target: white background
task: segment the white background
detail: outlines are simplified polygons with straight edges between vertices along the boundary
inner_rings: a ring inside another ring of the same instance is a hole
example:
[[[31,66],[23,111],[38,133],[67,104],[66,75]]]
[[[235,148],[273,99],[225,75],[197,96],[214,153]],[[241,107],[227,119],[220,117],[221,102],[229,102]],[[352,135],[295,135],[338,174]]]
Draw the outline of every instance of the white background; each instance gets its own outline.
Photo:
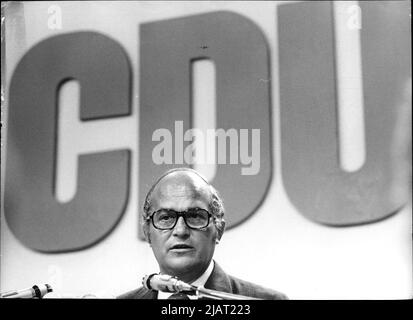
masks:
[[[254,21],[263,31],[269,41],[271,58],[273,125],[274,174],[271,186],[264,202],[255,214],[243,224],[226,232],[216,250],[215,259],[229,274],[284,292],[292,299],[393,299],[408,298],[412,296],[412,275],[411,208],[410,204],[394,216],[374,224],[342,228],[327,227],[308,220],[295,209],[288,199],[283,188],[280,168],[279,115],[277,8],[280,2],[232,2],[216,3],[208,2],[164,2],[144,3],[122,2],[57,2],[24,2],[25,37],[17,40],[11,37],[16,27],[6,15],[7,56],[6,61],[8,82],[17,63],[23,54],[36,43],[53,35],[76,31],[98,31],[115,39],[126,49],[133,68],[133,97],[132,116],[102,123],[105,132],[121,131],[118,135],[102,134],[101,140],[93,142],[88,148],[98,150],[103,146],[109,149],[118,146],[128,146],[132,155],[131,185],[128,204],[124,216],[111,234],[97,245],[83,251],[60,254],[44,254],[33,251],[23,246],[13,235],[5,222],[3,208],[1,219],[1,291],[26,288],[35,284],[50,283],[56,291],[65,294],[80,295],[86,293],[105,295],[117,295],[136,288],[145,274],[159,271],[149,245],[137,239],[138,216],[141,206],[137,201],[138,161],[138,101],[139,75],[139,40],[138,25],[147,22],[219,10],[229,10],[240,13]],[[59,5],[62,15],[62,29],[52,29],[48,28],[48,8],[52,5]],[[70,185],[75,185],[74,174],[66,174],[64,180],[59,182],[65,189],[61,192],[70,194]],[[2,135],[2,191],[4,186],[4,166],[6,122]],[[76,149],[76,141],[81,139],[83,133],[73,132],[72,148]],[[1,119],[6,119],[7,113],[5,108]]]

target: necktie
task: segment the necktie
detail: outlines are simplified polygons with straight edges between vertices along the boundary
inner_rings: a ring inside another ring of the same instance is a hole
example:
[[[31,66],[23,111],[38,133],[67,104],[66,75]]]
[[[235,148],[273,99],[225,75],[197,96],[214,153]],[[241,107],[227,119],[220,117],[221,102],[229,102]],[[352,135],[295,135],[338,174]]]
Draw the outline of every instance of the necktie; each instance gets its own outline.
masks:
[[[183,293],[179,292],[177,293],[175,293],[171,295],[168,299],[175,300],[190,300],[189,296]]]

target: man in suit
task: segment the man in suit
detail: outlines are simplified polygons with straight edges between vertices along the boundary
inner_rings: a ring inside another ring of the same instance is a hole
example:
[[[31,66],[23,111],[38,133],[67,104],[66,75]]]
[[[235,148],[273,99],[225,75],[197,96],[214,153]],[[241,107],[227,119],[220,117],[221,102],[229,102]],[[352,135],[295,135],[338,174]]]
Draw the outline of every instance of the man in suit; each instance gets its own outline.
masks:
[[[143,229],[146,239],[152,248],[155,257],[159,265],[160,273],[177,277],[178,279],[196,286],[203,286],[209,289],[256,298],[267,299],[286,299],[287,297],[283,294],[231,276],[225,273],[217,263],[212,259],[216,244],[218,244],[225,230],[224,209],[223,203],[218,193],[212,185],[196,171],[188,168],[180,168],[168,171],[156,181],[146,196],[143,213]],[[142,287],[117,297],[123,299],[171,299],[175,295]],[[190,296],[183,299],[192,298],[195,296]]]

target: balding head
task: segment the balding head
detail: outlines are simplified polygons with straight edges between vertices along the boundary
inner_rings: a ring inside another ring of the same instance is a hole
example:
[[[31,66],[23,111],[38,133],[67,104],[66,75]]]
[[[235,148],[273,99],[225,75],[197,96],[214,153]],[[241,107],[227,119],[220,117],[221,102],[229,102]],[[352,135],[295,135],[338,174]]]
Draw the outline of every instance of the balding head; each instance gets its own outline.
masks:
[[[160,199],[164,200],[172,198],[178,203],[182,202],[182,207],[185,207],[185,203],[190,199],[202,200],[209,203],[212,196],[209,184],[198,175],[190,171],[174,171],[163,177],[154,188],[151,195],[152,203]]]

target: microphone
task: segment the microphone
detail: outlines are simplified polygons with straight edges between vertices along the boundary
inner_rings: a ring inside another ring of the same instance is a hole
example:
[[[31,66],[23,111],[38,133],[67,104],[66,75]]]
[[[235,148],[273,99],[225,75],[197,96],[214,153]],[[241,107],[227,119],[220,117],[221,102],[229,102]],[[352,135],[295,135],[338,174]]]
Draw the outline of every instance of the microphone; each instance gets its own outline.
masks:
[[[202,286],[198,286],[191,285],[169,275],[164,275],[155,273],[155,274],[146,275],[142,280],[142,284],[146,289],[166,292],[173,293],[178,293],[183,292],[188,294],[195,295],[199,298],[206,298],[218,300],[262,300],[258,298],[241,295],[218,291],[217,290],[207,289]]]
[[[192,292],[196,291],[196,287],[179,280],[176,278],[169,275],[164,275],[155,273],[155,274],[146,275],[142,280],[143,286],[147,289],[166,292]]]
[[[28,299],[37,298],[41,299],[42,297],[48,293],[53,291],[52,287],[47,284],[43,284],[45,285],[34,285],[33,287],[16,291],[17,290],[14,290],[6,292],[0,294],[0,298],[24,298]]]

